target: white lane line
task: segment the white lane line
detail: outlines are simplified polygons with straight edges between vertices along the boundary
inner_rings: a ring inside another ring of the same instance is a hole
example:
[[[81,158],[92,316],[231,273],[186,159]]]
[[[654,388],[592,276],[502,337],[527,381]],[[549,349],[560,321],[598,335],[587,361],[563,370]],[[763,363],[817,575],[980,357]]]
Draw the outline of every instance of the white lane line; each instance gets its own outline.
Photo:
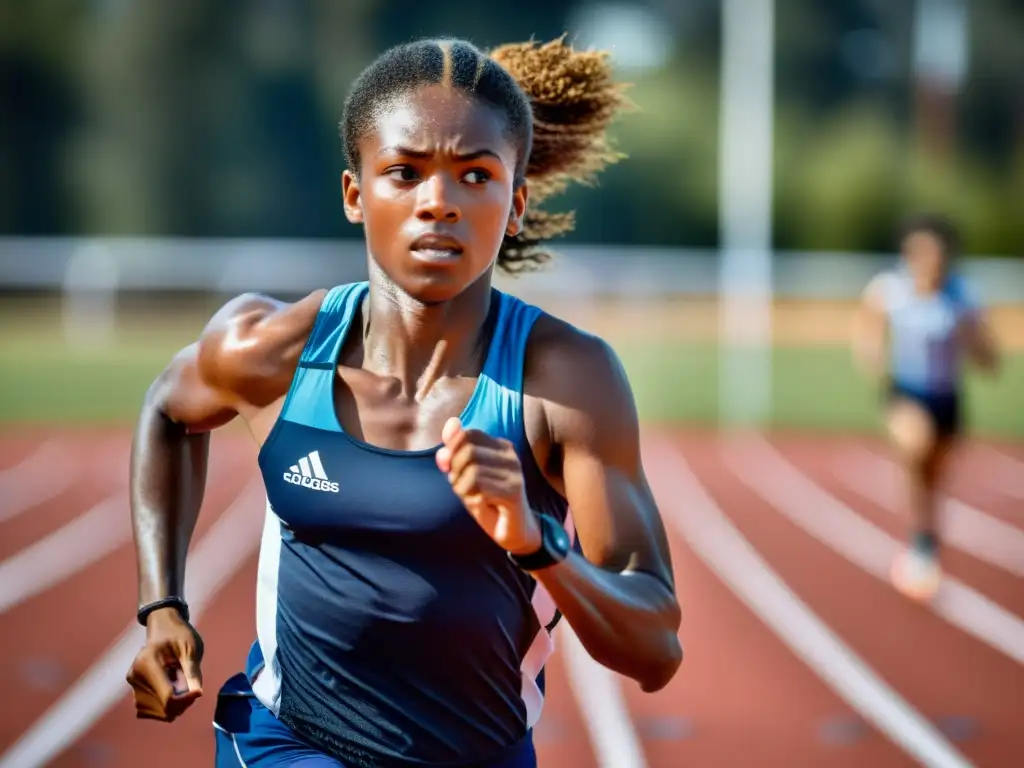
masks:
[[[943,735],[893,689],[796,596],[733,525],[698,480],[677,449],[659,438],[650,438],[644,454],[648,477],[668,523],[686,539],[694,552],[828,687],[904,751],[928,768],[968,768],[972,765]]]
[[[980,465],[978,470],[986,477],[985,487],[1012,498],[1019,500],[1024,500],[1024,462],[1004,453],[996,448],[984,443],[971,442],[967,447],[967,455]]]
[[[144,644],[145,630],[133,621],[116,639],[112,645],[0,758],[0,768],[42,768],[71,745],[130,692],[124,678],[135,656]],[[251,482],[197,543],[190,553],[186,578],[186,596],[196,621],[218,591],[241,567],[247,558],[257,550],[260,539],[264,500],[262,480]]]
[[[806,532],[866,572],[887,583],[893,558],[904,548],[902,544],[824,490],[785,459],[761,436],[733,439],[723,450],[723,459],[736,477]],[[1024,665],[1024,622],[989,599],[947,574],[929,608],[945,620],[1017,662]]]
[[[74,519],[0,562],[0,615],[42,593],[102,559],[127,542],[131,536],[131,525],[128,501],[128,492],[126,488],[111,495]],[[208,474],[212,480],[221,476],[230,459],[216,458],[211,463]],[[127,466],[123,456],[117,455],[123,466]]]
[[[1024,531],[959,500],[943,495],[939,503],[939,523],[943,541],[983,561],[1019,577],[1024,577]],[[901,488],[898,467],[892,462],[858,445],[843,452],[833,466],[834,475],[846,486],[884,509],[896,514],[901,512],[900,498]]]
[[[25,512],[50,500],[70,489],[83,474],[83,468],[66,441],[60,438],[54,438],[45,442],[16,465],[0,471],[0,523],[12,520]]]
[[[66,579],[110,554],[131,536],[126,490],[107,498],[62,527],[0,562],[0,615]]]
[[[559,630],[568,681],[579,707],[599,768],[647,768],[642,745],[634,727],[623,695],[620,676],[594,661],[568,623],[562,620]]]

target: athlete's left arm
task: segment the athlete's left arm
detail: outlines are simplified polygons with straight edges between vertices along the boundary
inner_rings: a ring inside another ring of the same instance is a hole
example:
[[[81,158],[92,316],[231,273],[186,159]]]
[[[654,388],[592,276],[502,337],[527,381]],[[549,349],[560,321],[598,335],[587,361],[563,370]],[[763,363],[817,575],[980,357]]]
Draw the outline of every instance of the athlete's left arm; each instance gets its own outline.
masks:
[[[679,669],[684,654],[678,635],[682,614],[675,592],[673,570],[662,519],[644,474],[641,459],[639,421],[631,388],[617,356],[604,341],[560,324],[542,335],[544,343],[532,345],[527,381],[542,400],[552,449],[548,470],[567,498],[584,556],[573,553],[558,565],[534,572],[534,577],[544,585],[592,657],[605,666],[638,681],[645,692],[662,689]]]

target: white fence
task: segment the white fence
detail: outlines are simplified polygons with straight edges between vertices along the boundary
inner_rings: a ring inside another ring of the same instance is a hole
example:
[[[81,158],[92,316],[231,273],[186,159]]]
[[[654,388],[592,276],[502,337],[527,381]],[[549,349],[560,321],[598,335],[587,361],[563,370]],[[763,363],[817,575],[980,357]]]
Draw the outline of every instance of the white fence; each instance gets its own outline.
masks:
[[[366,278],[365,250],[361,240],[282,240],[138,238],[9,238],[0,238],[0,289],[9,291],[50,290],[78,291],[191,290],[233,294],[249,290],[285,295]],[[544,271],[512,278],[498,277],[499,284],[521,294],[573,297],[604,295],[639,297],[718,294],[718,251],[568,244],[558,247],[560,257]],[[780,298],[841,299],[856,297],[873,274],[893,262],[893,255],[826,252],[779,252],[773,255],[773,293]],[[962,270],[989,303],[1024,303],[1024,259],[973,258],[963,260]]]

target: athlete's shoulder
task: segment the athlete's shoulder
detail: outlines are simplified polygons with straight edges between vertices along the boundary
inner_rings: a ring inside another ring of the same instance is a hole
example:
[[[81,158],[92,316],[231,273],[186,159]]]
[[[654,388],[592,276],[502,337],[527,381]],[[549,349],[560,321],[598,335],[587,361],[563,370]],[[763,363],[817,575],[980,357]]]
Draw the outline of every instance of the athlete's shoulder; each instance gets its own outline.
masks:
[[[240,380],[274,375],[281,365],[294,367],[328,292],[324,289],[318,289],[293,302],[281,300],[266,294],[253,292],[240,294],[227,301],[214,313],[201,334],[198,343],[198,363],[205,378],[224,387],[234,388]]]
[[[286,392],[324,292],[315,291],[295,302],[285,302],[260,293],[245,293],[229,299],[208,320],[198,339],[178,352],[152,384],[147,394],[170,419],[195,431],[208,431],[224,424],[236,415],[272,402]]]
[[[206,330],[217,330],[242,318],[250,320],[258,318],[263,319],[284,314],[292,316],[313,310],[313,317],[329,292],[325,289],[317,289],[295,301],[286,301],[262,292],[248,292],[237,295],[228,300],[217,309],[207,324]]]
[[[639,417],[634,395],[625,369],[616,351],[607,340],[554,315],[543,312],[535,320],[527,349],[523,393],[540,401],[546,432],[553,444],[564,446],[586,446],[586,450],[599,450],[604,455],[614,455],[632,443],[638,434]]]
[[[592,383],[599,380],[609,386],[628,385],[623,366],[612,346],[603,338],[512,294],[503,293],[503,301],[510,302],[534,320],[530,323],[525,355],[525,365],[527,380],[542,387],[547,397],[563,389],[567,392],[584,390],[597,391],[600,387],[580,387],[581,382]]]
[[[608,398],[626,394],[631,399],[630,388],[625,370],[617,353],[608,341],[565,320],[546,312],[541,312],[534,323],[527,350],[527,370],[535,372],[531,379],[541,378],[539,382],[546,397],[582,409],[600,409],[607,405]]]

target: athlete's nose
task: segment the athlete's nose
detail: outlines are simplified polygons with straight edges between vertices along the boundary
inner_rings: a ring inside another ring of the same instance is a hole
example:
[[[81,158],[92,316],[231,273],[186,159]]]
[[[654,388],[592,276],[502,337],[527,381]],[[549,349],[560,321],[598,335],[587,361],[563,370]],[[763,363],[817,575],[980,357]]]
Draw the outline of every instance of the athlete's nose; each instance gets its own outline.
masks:
[[[434,173],[417,186],[417,202],[416,215],[422,220],[434,221],[457,222],[461,217],[461,212],[454,200],[456,191],[452,186],[458,184],[445,173]]]

